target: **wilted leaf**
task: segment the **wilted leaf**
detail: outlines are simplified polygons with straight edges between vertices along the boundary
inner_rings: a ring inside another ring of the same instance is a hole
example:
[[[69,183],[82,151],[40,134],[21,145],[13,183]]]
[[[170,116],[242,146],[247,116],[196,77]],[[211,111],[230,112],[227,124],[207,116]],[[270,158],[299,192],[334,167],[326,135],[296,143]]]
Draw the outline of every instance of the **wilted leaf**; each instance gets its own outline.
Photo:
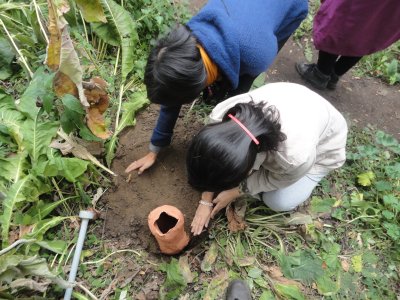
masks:
[[[247,225],[244,219],[244,216],[246,208],[246,200],[242,198],[241,198],[227,206],[226,210],[226,214],[228,221],[228,227],[231,232],[235,232],[242,231],[247,227]]]
[[[29,239],[33,239],[34,238],[40,240],[44,237],[43,236],[49,229],[54,227],[58,225],[64,220],[68,219],[70,217],[54,217],[49,219],[45,219],[35,224],[31,232],[25,235],[25,238]]]
[[[348,262],[346,261],[348,260],[341,260],[341,264],[342,268],[345,272],[348,272],[349,271],[349,267],[350,267]]]
[[[86,22],[102,22],[106,24],[107,20],[104,14],[104,11],[99,0],[75,0],[76,3],[81,11]]]
[[[188,283],[192,283],[194,278],[194,276],[190,269],[190,267],[188,261],[188,256],[181,256],[179,259],[179,264],[180,270],[187,284]]]
[[[228,273],[226,269],[221,269],[223,270],[219,270],[218,274],[214,277],[212,279],[210,283],[208,284],[206,293],[203,298],[203,300],[209,300],[222,299],[224,292],[227,287],[229,282],[228,281],[229,278]]]
[[[298,225],[309,224],[313,223],[312,217],[310,215],[301,213],[300,212],[296,212],[292,214],[291,214],[289,218],[286,219],[285,223],[289,225]]]
[[[48,0],[48,17],[49,19],[48,24],[48,28],[50,35],[49,39],[49,43],[47,47],[47,52],[45,64],[52,70],[54,71],[58,70],[60,62],[61,44],[61,31],[60,26],[58,20],[58,15],[56,6],[52,0]]]
[[[110,137],[112,133],[106,128],[105,121],[103,116],[100,111],[96,108],[89,108],[87,116],[87,124],[92,133],[96,136],[104,140]]]
[[[370,186],[372,183],[372,181],[375,177],[374,173],[371,171],[370,171],[357,175],[358,180],[357,180],[360,185],[365,186]]]
[[[46,280],[42,282],[38,282],[28,278],[19,278],[10,283],[10,287],[13,289],[17,288],[22,287],[41,292],[45,292],[46,291],[48,286],[51,282],[50,280]]]
[[[208,272],[212,270],[212,267],[217,257],[218,253],[218,246],[216,242],[212,242],[209,249],[207,251],[205,255],[201,264],[201,270],[204,272]]]
[[[271,266],[265,268],[270,278],[277,282],[288,285],[295,285],[301,288],[302,286],[300,283],[294,280],[290,279],[284,277],[282,272],[280,268],[277,266]]]
[[[68,76],[63,73],[59,71],[60,72],[57,72],[54,78],[53,84],[53,88],[56,95],[60,98],[67,94],[73,95],[75,98],[79,98],[79,94],[78,89],[76,85]]]
[[[76,142],[72,136],[68,136],[66,133],[59,129],[58,134],[64,141],[64,143],[58,140],[51,142],[51,147],[58,149],[62,152],[63,155],[68,155],[66,154],[72,153],[74,156],[82,159],[91,161],[92,163],[106,171],[112,175],[116,176],[116,174],[107,168],[98,161],[93,155],[88,152],[86,148]]]

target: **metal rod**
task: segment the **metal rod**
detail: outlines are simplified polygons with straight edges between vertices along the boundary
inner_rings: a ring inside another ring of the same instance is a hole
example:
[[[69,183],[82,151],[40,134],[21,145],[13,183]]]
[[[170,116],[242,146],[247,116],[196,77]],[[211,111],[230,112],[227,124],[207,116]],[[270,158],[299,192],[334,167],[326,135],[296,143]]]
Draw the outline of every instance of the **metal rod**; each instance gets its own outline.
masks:
[[[79,217],[82,219],[77,243],[69,275],[68,283],[75,284],[75,280],[79,264],[81,253],[85,239],[88,225],[90,219],[93,219],[94,215],[94,213],[90,211],[80,211]],[[67,288],[64,296],[64,300],[70,300],[71,298],[73,287],[68,287],[70,288]]]

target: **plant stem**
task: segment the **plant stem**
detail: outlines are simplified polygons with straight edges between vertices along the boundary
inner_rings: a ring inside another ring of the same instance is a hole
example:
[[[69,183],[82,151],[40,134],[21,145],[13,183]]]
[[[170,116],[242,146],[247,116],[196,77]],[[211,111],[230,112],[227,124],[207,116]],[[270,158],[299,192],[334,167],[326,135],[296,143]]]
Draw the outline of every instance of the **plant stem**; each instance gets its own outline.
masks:
[[[83,290],[90,298],[94,300],[98,300],[98,298],[89,290],[80,283],[79,282],[75,282],[76,286]]]
[[[45,30],[41,21],[40,15],[39,13],[38,6],[36,2],[36,0],[33,0],[34,8],[35,6],[35,11],[40,28],[43,36],[46,41],[47,44],[49,44],[49,40],[47,36],[47,34]]]
[[[115,64],[114,71],[113,75],[115,76],[117,72],[118,65],[120,52],[121,48],[119,46],[118,48],[117,55]]]
[[[118,107],[116,116],[115,131],[116,132],[118,131],[119,123],[119,117],[121,109],[122,103],[122,99],[124,87],[124,84],[121,84],[119,94],[118,103]]]
[[[19,49],[15,43],[12,37],[6,27],[2,20],[0,18],[0,23],[6,33],[18,55],[21,59],[21,61],[25,67],[27,71],[30,78],[34,77],[33,76],[33,73],[30,68],[27,62]]]
[[[84,18],[83,17],[81,10],[79,10],[80,16],[81,17],[84,29],[85,35],[86,40],[89,45],[89,42],[87,30]]]
[[[35,239],[21,239],[14,242],[14,243],[9,246],[5,248],[0,251],[0,256],[4,254],[21,244],[30,243],[35,242],[37,240]]]
[[[103,262],[108,258],[113,255],[119,253],[128,252],[133,253],[140,257],[141,257],[141,254],[137,251],[129,249],[125,249],[121,250],[118,250],[109,254],[103,258],[99,260],[95,261],[90,261],[82,263],[84,265],[94,264],[98,264]]]

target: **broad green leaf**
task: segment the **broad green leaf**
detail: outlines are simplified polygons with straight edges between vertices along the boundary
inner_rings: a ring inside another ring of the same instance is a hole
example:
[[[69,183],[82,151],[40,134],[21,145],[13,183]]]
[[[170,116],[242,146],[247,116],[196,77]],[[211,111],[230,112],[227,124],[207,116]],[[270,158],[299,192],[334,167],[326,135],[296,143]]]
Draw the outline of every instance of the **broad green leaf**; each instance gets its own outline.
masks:
[[[390,208],[392,208],[398,211],[400,211],[400,202],[399,198],[393,195],[394,194],[390,194],[388,195],[384,195],[383,197],[383,201],[386,206]]]
[[[358,180],[357,180],[360,185],[365,186],[370,186],[372,184],[372,180],[375,178],[375,174],[371,171],[370,171],[357,175]]]
[[[381,180],[379,181],[374,182],[375,188],[376,186],[377,191],[381,192],[390,191],[393,189],[393,185],[390,182]]]
[[[213,264],[214,264],[216,259],[218,255],[218,246],[216,242],[212,242],[204,257],[202,262],[201,263],[201,270],[204,272],[210,272],[212,269]]]
[[[7,40],[4,37],[0,36],[0,80],[4,80],[8,78],[12,75],[11,63],[14,58],[15,54],[14,54],[10,45]]]
[[[303,295],[297,286],[295,285],[276,284],[275,287],[276,290],[279,295],[286,298],[287,299],[299,300],[303,300],[305,299]]]
[[[67,248],[67,244],[65,241],[59,240],[53,240],[49,241],[39,241],[35,243],[42,247],[55,253],[62,254],[63,254],[66,248]]]
[[[53,177],[56,176],[60,176],[64,177],[70,182],[75,182],[79,176],[81,176],[86,170],[89,162],[76,158],[55,157],[50,160],[46,166],[44,171],[44,175]]]
[[[166,278],[160,290],[160,299],[175,299],[179,296],[186,286],[187,284],[180,270],[178,261],[173,257],[169,264],[168,263],[164,263],[160,265],[160,270],[166,273]]]
[[[335,204],[336,200],[332,198],[322,198],[315,196],[313,196],[311,200],[311,212],[316,213],[326,213],[331,211],[334,204]]]
[[[384,221],[383,226],[386,230],[386,233],[395,241],[400,240],[400,226],[397,225],[397,224],[386,222],[385,223]]]
[[[275,300],[275,298],[272,292],[270,291],[263,291],[263,292],[260,297],[259,300]]]
[[[55,96],[52,88],[52,84],[54,77],[54,73],[48,73],[44,67],[40,67],[35,73],[33,78],[28,87],[25,91],[20,100],[17,106],[18,110],[34,121],[40,109],[41,108],[36,105],[38,101],[52,101]]]
[[[63,221],[69,218],[70,217],[54,217],[50,219],[45,219],[35,224],[31,232],[23,236],[28,239],[31,239],[36,238],[34,239],[42,240],[44,235],[49,229],[54,227],[58,225]]]
[[[25,214],[29,215],[31,219],[29,224],[25,224],[28,225],[33,224],[38,222],[42,220],[49,214],[57,207],[62,203],[66,201],[69,198],[65,198],[51,203],[46,203],[41,200],[39,201],[27,211],[26,212]]]
[[[326,275],[317,278],[317,282],[318,293],[325,296],[332,296],[336,294],[339,290],[340,289],[339,282],[335,282],[330,278]]]
[[[33,167],[36,165],[41,155],[45,155],[50,144],[52,140],[56,135],[59,124],[55,122],[48,121],[42,122],[38,120],[38,116],[36,116],[34,120],[26,120],[23,125],[24,133],[24,138],[23,143],[24,147],[28,150],[31,160]]]
[[[390,211],[386,210],[384,210],[383,209],[382,214],[387,220],[392,220],[394,217],[394,213]]]
[[[248,272],[248,277],[255,279],[260,278],[262,274],[262,270],[256,267],[251,268]]]
[[[117,148],[118,136],[122,130],[128,126],[134,126],[136,122],[135,116],[136,112],[142,108],[149,103],[146,96],[145,92],[135,92],[127,102],[123,103],[122,108],[122,115],[119,124],[114,133],[112,137],[108,143],[106,143],[106,161],[108,166],[110,167],[115,154],[116,146]]]
[[[101,22],[106,23],[107,21],[105,14],[104,16],[104,11],[99,0],[75,0],[76,3],[81,11],[86,22]]]
[[[2,226],[2,243],[4,247],[8,245],[9,236],[8,236],[14,209],[16,204],[19,202],[25,201],[26,199],[25,194],[24,196],[23,191],[30,182],[30,178],[31,177],[27,176],[12,184],[12,186],[10,187],[2,204],[3,208],[3,213],[0,217],[0,221]]]
[[[385,173],[391,178],[396,179],[400,178],[400,163],[396,163],[396,164],[388,166],[385,167]]]
[[[13,138],[16,143],[21,151],[23,150],[22,142],[23,138],[22,125],[25,118],[20,112],[16,110],[14,102],[12,98],[8,96],[3,96],[0,102],[0,125],[4,126],[7,130],[9,135]]]
[[[28,163],[26,159],[28,153],[26,151],[22,152],[19,152],[6,158],[0,157],[0,177],[3,177],[7,181],[17,182],[21,177],[25,175],[28,168]]]
[[[359,273],[361,272],[363,268],[363,264],[362,255],[356,255],[351,258],[352,266],[355,272]]]
[[[127,76],[133,68],[135,59],[134,54],[135,46],[139,39],[136,29],[136,24],[128,11],[112,0],[100,0],[106,15],[107,23],[100,23],[92,24],[92,28],[99,37],[106,42],[114,46],[120,46],[122,51],[122,82],[125,82]]]

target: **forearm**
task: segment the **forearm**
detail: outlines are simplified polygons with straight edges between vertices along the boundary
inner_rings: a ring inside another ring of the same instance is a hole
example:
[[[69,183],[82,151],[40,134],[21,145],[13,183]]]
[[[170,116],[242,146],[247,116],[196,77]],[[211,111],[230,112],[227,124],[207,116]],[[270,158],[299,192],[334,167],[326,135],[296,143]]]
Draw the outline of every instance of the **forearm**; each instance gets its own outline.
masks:
[[[165,106],[161,106],[159,116],[151,138],[150,151],[157,153],[164,147],[168,146],[171,142],[173,134],[173,130],[175,126],[177,119],[178,119],[181,106],[175,106],[169,107]]]

